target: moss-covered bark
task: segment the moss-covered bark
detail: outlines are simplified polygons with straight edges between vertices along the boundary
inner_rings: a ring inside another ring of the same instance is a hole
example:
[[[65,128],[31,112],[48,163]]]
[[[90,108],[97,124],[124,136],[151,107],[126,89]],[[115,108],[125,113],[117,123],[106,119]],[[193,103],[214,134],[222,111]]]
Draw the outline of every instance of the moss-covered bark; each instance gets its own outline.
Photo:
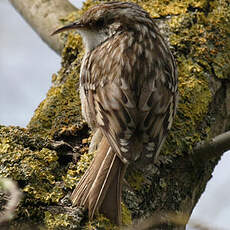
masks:
[[[154,17],[168,39],[177,61],[179,76],[179,85],[180,99],[176,118],[169,136],[163,148],[160,159],[155,167],[152,175],[145,176],[145,169],[139,171],[134,163],[129,168],[126,178],[128,185],[124,186],[123,199],[123,224],[130,224],[131,218],[137,218],[149,216],[155,213],[181,212],[190,215],[205,187],[215,166],[219,162],[219,157],[213,158],[206,161],[198,162],[193,154],[193,147],[199,142],[210,138],[230,129],[230,8],[229,1],[190,0],[184,1],[174,0],[151,1],[153,0],[134,1],[146,9]],[[90,133],[88,128],[81,116],[79,95],[77,90],[80,65],[83,54],[81,41],[79,36],[71,32],[59,38],[66,41],[62,56],[62,67],[60,71],[52,76],[53,84],[47,95],[46,99],[39,105],[26,129],[0,126],[0,175],[4,177],[10,177],[17,181],[24,194],[23,199],[17,211],[15,220],[9,225],[9,229],[26,229],[25,225],[21,226],[26,223],[29,230],[32,225],[41,226],[41,229],[80,229],[84,226],[93,229],[115,229],[102,215],[89,224],[87,220],[78,208],[72,208],[68,200],[69,194],[89,164],[92,155],[87,154]],[[79,11],[70,15],[61,22],[74,21],[83,12]],[[83,7],[83,11],[100,1],[88,0]],[[177,229],[172,225],[163,225],[161,229]],[[70,145],[55,143],[62,139]],[[74,163],[69,152],[74,153],[76,161]]]

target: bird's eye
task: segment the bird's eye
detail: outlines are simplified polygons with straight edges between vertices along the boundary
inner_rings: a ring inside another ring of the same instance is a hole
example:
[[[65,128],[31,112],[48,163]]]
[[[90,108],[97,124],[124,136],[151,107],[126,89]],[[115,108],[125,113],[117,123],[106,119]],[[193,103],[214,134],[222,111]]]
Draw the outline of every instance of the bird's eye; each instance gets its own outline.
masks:
[[[105,18],[99,18],[96,23],[97,26],[99,27],[103,27],[105,22],[104,19]]]

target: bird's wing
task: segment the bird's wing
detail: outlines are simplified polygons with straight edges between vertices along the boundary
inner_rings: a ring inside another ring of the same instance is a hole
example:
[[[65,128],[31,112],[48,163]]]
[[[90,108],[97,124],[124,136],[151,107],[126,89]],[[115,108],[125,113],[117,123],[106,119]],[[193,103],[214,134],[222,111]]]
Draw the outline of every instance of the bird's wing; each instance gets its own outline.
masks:
[[[103,47],[99,47],[92,51],[90,55],[86,58],[82,73],[81,84],[84,89],[88,104],[91,112],[95,118],[95,122],[101,129],[103,133],[107,138],[112,147],[123,162],[127,162],[137,158],[142,147],[138,148],[137,142],[143,143],[146,149],[154,155],[160,147],[163,142],[175,113],[176,99],[175,89],[170,90],[165,80],[176,70],[171,70],[172,60],[160,62],[158,60],[152,61],[152,66],[149,68],[148,62],[143,60],[143,66],[137,66],[131,55],[127,52],[121,50],[121,46],[116,43],[116,39],[113,39],[113,44],[108,45],[105,41]],[[144,72],[145,67],[149,70]],[[117,48],[110,49],[111,46]],[[111,59],[102,57],[111,57]],[[135,49],[135,44],[132,48]]]
[[[131,140],[136,128],[135,117],[134,111],[135,111],[134,103],[132,96],[127,97],[124,93],[115,82],[110,82],[102,87],[98,86],[96,90],[88,90],[87,95],[88,106],[93,114],[94,114],[97,126],[100,127],[103,133],[107,138],[110,144],[117,154],[122,161],[125,162],[130,161],[133,156],[127,155],[130,154],[129,148],[132,142]]]
[[[141,95],[139,99],[138,107],[141,112],[141,117],[140,121],[139,128],[144,133],[143,138],[144,148],[147,150],[145,154],[147,158],[157,158],[162,145],[164,142],[169,130],[171,127],[173,119],[175,115],[177,102],[177,92],[173,92],[167,88],[164,83],[156,77],[154,78],[150,78],[149,81],[145,82]],[[163,74],[167,74],[164,68],[156,68],[157,72],[155,76],[158,76]]]

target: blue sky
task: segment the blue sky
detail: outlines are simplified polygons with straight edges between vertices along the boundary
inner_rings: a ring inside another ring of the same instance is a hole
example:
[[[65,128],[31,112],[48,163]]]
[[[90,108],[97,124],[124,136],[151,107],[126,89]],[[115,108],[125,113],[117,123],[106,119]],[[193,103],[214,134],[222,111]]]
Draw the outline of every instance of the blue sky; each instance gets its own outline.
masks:
[[[1,110],[0,115],[0,124],[5,125],[16,125],[25,127],[38,105],[45,97],[48,90],[51,85],[51,76],[59,70],[61,58],[45,44],[41,40],[14,9],[7,0],[0,0],[0,26],[1,30],[0,43],[0,106]],[[213,176],[199,202],[195,208],[193,213],[192,218],[204,223],[208,223],[208,226],[221,228],[230,229],[230,166],[230,151],[224,155],[214,172]],[[81,5],[81,1],[77,1],[72,0],[79,8]]]

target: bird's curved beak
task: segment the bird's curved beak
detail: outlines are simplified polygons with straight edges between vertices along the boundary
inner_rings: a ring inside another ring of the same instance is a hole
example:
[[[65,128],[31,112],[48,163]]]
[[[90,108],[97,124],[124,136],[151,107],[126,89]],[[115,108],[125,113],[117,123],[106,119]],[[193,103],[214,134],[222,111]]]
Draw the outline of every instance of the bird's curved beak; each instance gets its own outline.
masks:
[[[84,26],[79,22],[81,21],[76,21],[78,22],[75,22],[71,24],[65,26],[58,29],[51,34],[51,36],[55,35],[62,32],[75,29],[78,29]]]

